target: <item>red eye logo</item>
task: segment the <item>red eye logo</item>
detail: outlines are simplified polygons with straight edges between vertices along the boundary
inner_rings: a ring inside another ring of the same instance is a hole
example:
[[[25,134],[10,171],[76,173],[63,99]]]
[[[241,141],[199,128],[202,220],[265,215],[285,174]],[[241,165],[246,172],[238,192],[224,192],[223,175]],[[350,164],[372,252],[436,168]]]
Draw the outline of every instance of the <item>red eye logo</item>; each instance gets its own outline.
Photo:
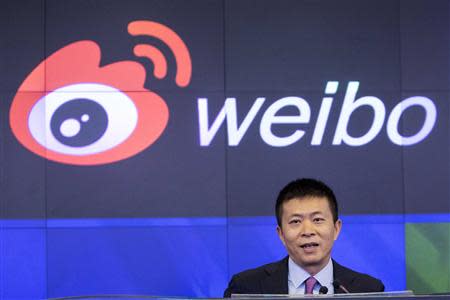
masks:
[[[38,65],[28,76],[20,86],[13,100],[10,111],[10,125],[13,133],[22,145],[38,155],[57,162],[76,165],[94,165],[110,163],[128,158],[144,150],[158,139],[166,127],[169,117],[169,110],[164,100],[157,94],[144,88],[146,72],[143,66],[137,62],[129,61],[122,61],[100,67],[101,50],[94,41],[78,41],[63,47]],[[156,37],[166,44],[173,53],[177,67],[175,81],[178,86],[184,87],[189,84],[192,70],[190,54],[182,39],[171,29],[161,24],[149,21],[133,21],[128,26],[128,32],[132,35],[143,35]],[[154,76],[160,80],[167,75],[167,62],[161,51],[151,45],[141,44],[134,47],[135,56],[150,58],[154,65]]]

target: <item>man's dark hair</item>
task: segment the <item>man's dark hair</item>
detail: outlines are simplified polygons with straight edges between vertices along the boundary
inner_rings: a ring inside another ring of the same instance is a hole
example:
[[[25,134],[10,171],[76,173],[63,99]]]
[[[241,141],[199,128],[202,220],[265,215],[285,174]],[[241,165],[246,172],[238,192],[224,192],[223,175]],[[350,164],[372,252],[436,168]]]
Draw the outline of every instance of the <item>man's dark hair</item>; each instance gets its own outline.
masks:
[[[324,183],[318,180],[309,178],[304,178],[302,179],[298,179],[287,184],[279,193],[277,198],[275,210],[278,226],[282,227],[281,226],[282,210],[282,204],[290,200],[295,198],[314,197],[325,197],[328,201],[329,206],[335,223],[338,219],[338,206],[336,198],[332,190]]]

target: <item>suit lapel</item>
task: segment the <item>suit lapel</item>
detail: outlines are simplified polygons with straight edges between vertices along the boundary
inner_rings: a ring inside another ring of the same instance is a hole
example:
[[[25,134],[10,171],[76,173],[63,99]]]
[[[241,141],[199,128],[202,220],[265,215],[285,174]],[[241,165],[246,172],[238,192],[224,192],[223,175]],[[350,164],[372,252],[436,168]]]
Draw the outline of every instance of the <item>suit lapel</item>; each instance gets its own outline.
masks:
[[[340,265],[333,260],[332,259],[333,265],[333,279],[339,281],[341,285],[342,285],[346,288],[352,293],[351,286],[354,279],[354,275],[350,272],[344,267]],[[339,288],[339,289],[335,290],[335,294],[340,294],[345,293],[344,291]]]
[[[275,264],[268,266],[265,270],[267,275],[261,282],[261,288],[263,294],[288,294],[288,257],[287,257]]]

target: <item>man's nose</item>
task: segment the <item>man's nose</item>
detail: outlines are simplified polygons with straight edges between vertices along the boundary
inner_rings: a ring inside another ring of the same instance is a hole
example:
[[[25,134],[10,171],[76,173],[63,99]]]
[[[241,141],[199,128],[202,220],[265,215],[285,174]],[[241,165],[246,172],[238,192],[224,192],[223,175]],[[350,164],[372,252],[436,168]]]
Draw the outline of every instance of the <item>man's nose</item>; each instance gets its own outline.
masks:
[[[306,221],[302,222],[301,233],[302,236],[311,236],[315,234],[314,228],[314,224],[313,226],[312,222],[305,220]]]

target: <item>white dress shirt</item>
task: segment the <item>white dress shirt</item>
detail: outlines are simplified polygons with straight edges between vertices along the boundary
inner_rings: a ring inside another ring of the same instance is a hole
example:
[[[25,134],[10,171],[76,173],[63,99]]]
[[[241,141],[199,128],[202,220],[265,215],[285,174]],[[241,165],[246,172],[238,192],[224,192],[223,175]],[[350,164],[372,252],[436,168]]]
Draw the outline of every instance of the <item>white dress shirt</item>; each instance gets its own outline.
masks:
[[[289,257],[288,264],[288,289],[290,295],[301,294],[305,294],[305,280],[311,276],[311,275],[298,265]],[[334,288],[332,284],[333,280],[333,266],[331,258],[326,266],[318,273],[313,277],[317,280],[318,284],[316,284],[313,290],[313,294],[318,294],[321,286],[324,286],[328,288],[327,294],[334,294]]]

